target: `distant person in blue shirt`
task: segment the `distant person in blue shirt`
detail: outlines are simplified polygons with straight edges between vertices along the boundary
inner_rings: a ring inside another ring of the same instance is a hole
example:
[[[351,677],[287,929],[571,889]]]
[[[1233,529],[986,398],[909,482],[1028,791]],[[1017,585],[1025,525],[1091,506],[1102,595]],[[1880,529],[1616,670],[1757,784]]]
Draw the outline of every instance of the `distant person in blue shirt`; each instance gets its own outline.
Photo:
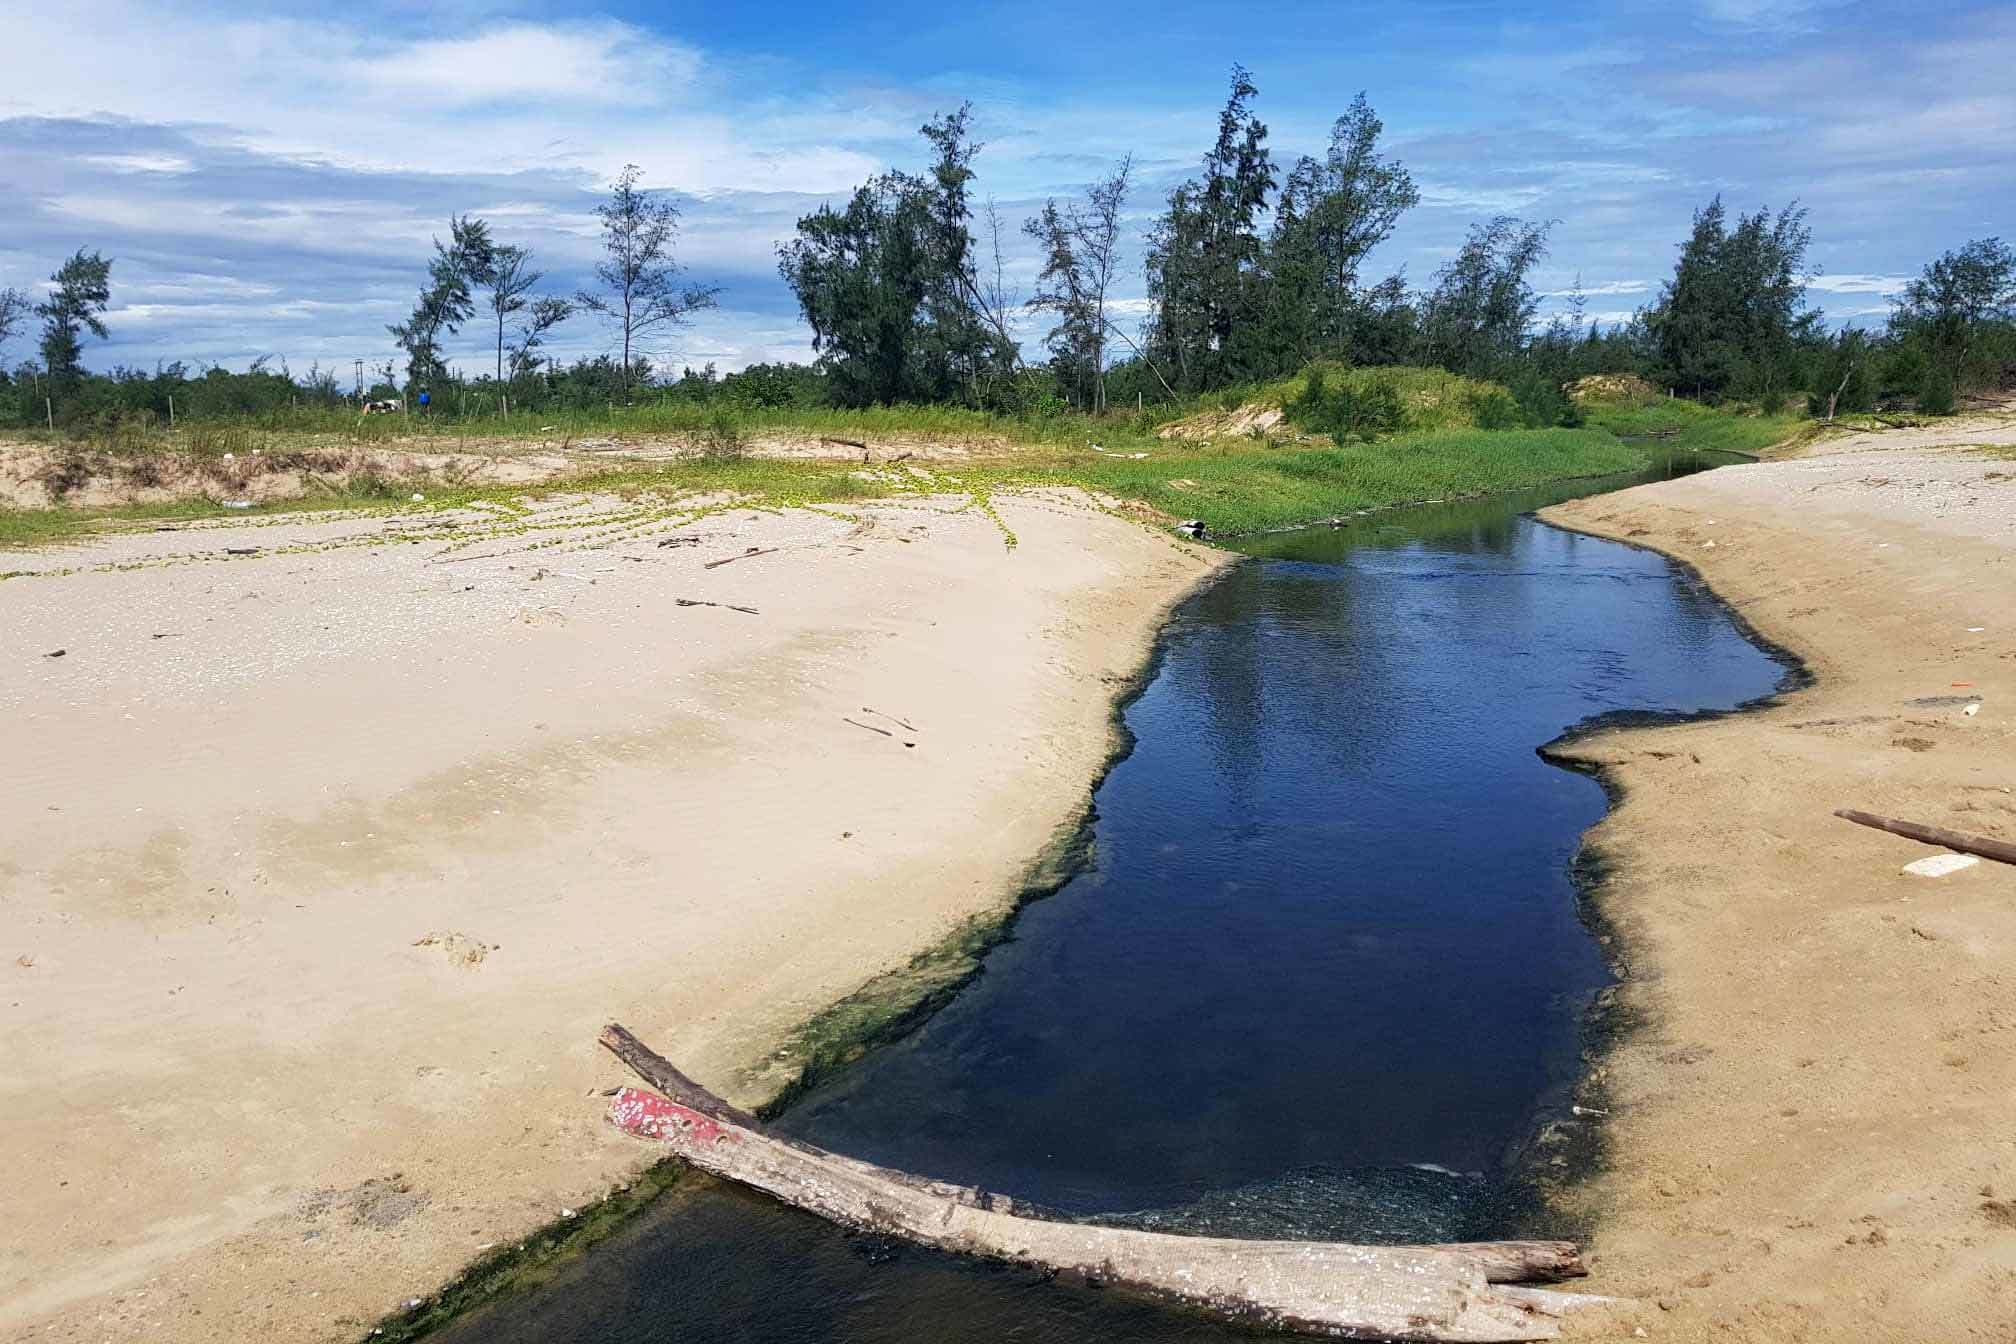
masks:
[[[418,405],[424,414],[430,404],[430,397],[428,391],[424,388],[419,391],[417,399]]]

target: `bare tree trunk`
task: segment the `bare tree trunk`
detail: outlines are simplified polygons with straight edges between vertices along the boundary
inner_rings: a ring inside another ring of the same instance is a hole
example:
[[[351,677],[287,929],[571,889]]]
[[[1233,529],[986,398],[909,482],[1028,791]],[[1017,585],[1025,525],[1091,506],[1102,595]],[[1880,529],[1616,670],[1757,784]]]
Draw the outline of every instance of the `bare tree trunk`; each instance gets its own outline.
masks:
[[[1854,365],[1851,361],[1839,384],[1829,397],[1825,419],[1830,423],[1835,417],[1839,399],[1846,387],[1852,376]]]

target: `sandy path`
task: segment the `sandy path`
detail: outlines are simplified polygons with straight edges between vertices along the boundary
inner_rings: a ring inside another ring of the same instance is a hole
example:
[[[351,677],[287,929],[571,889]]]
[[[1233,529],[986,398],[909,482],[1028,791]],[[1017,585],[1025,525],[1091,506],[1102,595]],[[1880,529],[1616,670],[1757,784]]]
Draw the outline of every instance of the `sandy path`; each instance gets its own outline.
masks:
[[[1887,1341],[2016,1339],[2016,869],[1988,863],[1936,880],[1900,871],[1936,851],[1832,818],[1842,805],[2016,840],[2016,463],[1910,433],[1859,437],[1793,460],[1733,468],[1562,506],[1544,515],[1566,525],[1654,546],[1690,562],[1766,636],[1803,655],[1818,682],[1761,712],[1688,726],[1606,733],[1575,749],[1625,788],[1624,803],[1591,836],[1615,872],[1597,899],[1621,932],[1631,971],[1619,998],[1626,1034],[1597,1073],[1612,1113],[1610,1167],[1576,1195],[1597,1218],[1595,1290],[1636,1296],[1649,1305],[1590,1333],[1681,1340]],[[1965,425],[1951,439],[1981,444],[1980,425]]]
[[[414,519],[305,518],[116,536],[73,550],[0,555],[0,570],[69,570],[0,584],[0,721],[6,724],[0,859],[0,1112],[8,1229],[0,1238],[0,1339],[348,1339],[404,1298],[430,1291],[475,1254],[603,1193],[648,1156],[603,1126],[596,1090],[621,1072],[592,1042],[605,1018],[622,1018],[722,1090],[753,1101],[778,1081],[757,1071],[790,1027],[1012,894],[1025,867],[1078,811],[1108,750],[1111,697],[1144,658],[1165,608],[1221,560],[1058,495],[997,502],[1019,545],[958,501],[713,517],[686,526],[613,501],[553,500],[528,520],[464,514],[461,550]]]

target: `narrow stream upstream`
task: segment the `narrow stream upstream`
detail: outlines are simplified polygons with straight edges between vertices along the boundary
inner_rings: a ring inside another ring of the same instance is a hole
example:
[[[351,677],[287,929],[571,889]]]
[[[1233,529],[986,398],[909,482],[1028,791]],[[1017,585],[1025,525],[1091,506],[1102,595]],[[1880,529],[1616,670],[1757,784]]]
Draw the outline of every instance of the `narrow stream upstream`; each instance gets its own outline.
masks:
[[[1550,528],[1524,515],[1542,504],[1647,480],[1644,475],[1371,515],[1349,525],[1255,538],[1244,563],[1182,605],[1165,632],[1156,673],[1124,717],[1136,744],[1098,789],[1093,858],[1060,892],[1027,908],[974,983],[922,1028],[801,1099],[778,1127],[848,1155],[1029,1198],[1061,1211],[1189,1232],[1374,1241],[1460,1240],[1529,1231],[1515,1159],[1576,1079],[1583,1015],[1608,970],[1579,913],[1569,868],[1581,835],[1606,808],[1596,780],[1547,765],[1534,748],[1600,713],[1722,710],[1773,692],[1785,673],[1698,583],[1658,555]],[[735,1189],[695,1180],[552,1282],[459,1322],[448,1339],[623,1344],[647,1341],[1201,1340],[1240,1337],[1239,1331],[1116,1294],[854,1235]],[[1695,459],[1660,466],[1652,477],[1695,469]]]

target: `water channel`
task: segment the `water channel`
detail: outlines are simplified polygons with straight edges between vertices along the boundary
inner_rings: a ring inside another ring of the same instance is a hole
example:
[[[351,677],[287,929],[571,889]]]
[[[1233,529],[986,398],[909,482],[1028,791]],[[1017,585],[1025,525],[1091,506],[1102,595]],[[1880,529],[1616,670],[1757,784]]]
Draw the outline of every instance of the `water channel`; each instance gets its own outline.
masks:
[[[1223,1235],[1400,1242],[1546,1233],[1521,1181],[1521,1156],[1542,1118],[1561,1109],[1579,1070],[1586,1008],[1609,976],[1601,949],[1581,920],[1570,867],[1581,835],[1606,808],[1597,781],[1545,763],[1535,748],[1596,715],[1724,710],[1771,693],[1787,674],[1698,582],[1656,554],[1547,527],[1527,515],[1541,504],[1647,479],[1640,475],[1368,515],[1343,525],[1248,539],[1252,557],[1181,605],[1164,633],[1154,673],[1124,716],[1135,745],[1097,790],[1091,859],[1058,893],[1028,906],[973,983],[921,1028],[801,1098],[778,1127],[836,1151],[1033,1200],[1068,1214]],[[736,1189],[693,1180],[544,1288],[503,1301],[449,1330],[451,1339],[623,1344],[665,1341],[1205,1340],[1247,1337],[1238,1330],[1119,1294],[853,1235]],[[1649,474],[1677,474],[1706,464],[1691,454]]]

